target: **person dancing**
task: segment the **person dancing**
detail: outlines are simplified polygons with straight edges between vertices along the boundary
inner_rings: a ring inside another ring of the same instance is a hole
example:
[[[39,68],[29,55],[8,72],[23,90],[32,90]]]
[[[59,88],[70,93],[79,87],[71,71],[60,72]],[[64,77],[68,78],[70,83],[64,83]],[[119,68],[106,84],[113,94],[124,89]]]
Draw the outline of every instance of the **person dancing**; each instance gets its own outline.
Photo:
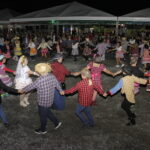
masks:
[[[101,86],[97,85],[91,78],[91,74],[89,70],[87,69],[83,69],[81,72],[81,74],[82,80],[78,82],[75,86],[69,89],[64,91],[65,95],[75,93],[77,91],[79,95],[78,96],[78,102],[75,113],[78,118],[82,121],[83,125],[83,127],[93,127],[95,123],[91,112],[91,106],[93,102],[92,97],[95,89],[100,95],[106,96],[106,93],[102,90]],[[85,116],[83,114],[84,112]]]
[[[144,79],[140,78],[137,77],[132,74],[132,69],[127,66],[126,66],[122,68],[122,70],[124,77],[120,79],[118,83],[112,88],[110,89],[108,93],[109,95],[113,95],[119,91],[121,88],[121,93],[125,95],[124,99],[121,105],[122,108],[127,114],[129,122],[125,125],[129,126],[134,125],[136,124],[135,117],[136,119],[136,115],[131,111],[131,106],[134,105],[135,105],[135,97],[134,88],[134,84],[137,83],[145,85],[145,84],[149,83],[149,80]]]
[[[15,84],[15,88],[18,89],[18,90],[23,88],[32,83],[32,80],[30,76],[31,74],[35,75],[39,75],[38,74],[30,70],[29,66],[28,68],[28,63],[27,56],[26,58],[23,54],[23,56],[21,56],[18,62],[16,72],[15,81],[14,79]],[[28,94],[24,94],[20,95],[20,106],[25,107],[27,107],[29,104],[28,100],[30,93],[26,93]]]

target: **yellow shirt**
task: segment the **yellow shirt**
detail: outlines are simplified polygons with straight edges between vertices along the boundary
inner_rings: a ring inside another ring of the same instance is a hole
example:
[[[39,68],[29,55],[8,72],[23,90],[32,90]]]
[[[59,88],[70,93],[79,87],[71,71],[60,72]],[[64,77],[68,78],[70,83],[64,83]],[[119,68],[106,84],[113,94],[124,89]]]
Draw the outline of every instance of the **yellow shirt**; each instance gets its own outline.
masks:
[[[125,94],[127,100],[132,103],[135,103],[135,99],[134,88],[134,84],[135,82],[141,84],[146,84],[147,82],[147,80],[145,79],[139,78],[132,75],[133,76],[126,76],[122,78],[123,82],[123,86],[121,92],[123,94]]]

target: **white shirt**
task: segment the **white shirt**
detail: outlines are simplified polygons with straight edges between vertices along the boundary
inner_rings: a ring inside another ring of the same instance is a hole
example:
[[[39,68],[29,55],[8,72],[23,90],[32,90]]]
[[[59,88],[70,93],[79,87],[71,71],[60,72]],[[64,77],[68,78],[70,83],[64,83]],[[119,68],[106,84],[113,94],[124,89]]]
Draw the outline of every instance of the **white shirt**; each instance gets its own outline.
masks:
[[[123,51],[122,50],[122,46],[120,46],[116,48],[117,52]]]
[[[51,49],[49,45],[45,42],[42,42],[37,49],[42,48],[43,49],[47,48]]]
[[[29,48],[35,48],[36,47],[34,43],[32,42],[31,41],[28,45]]]

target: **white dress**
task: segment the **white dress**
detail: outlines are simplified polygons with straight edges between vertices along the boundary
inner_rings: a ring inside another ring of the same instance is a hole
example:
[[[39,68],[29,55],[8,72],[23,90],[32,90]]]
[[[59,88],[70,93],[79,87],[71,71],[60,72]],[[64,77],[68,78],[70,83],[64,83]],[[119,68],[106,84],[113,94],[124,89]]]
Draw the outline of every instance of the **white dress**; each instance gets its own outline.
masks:
[[[21,68],[19,72],[18,70],[16,73],[15,82],[15,88],[17,89],[21,89],[28,85],[32,83],[32,79],[30,78],[28,73],[30,70],[31,69],[27,66],[25,66]]]
[[[78,55],[79,55],[79,51],[78,47],[79,43],[75,43],[77,44],[72,45],[72,54],[73,56]]]

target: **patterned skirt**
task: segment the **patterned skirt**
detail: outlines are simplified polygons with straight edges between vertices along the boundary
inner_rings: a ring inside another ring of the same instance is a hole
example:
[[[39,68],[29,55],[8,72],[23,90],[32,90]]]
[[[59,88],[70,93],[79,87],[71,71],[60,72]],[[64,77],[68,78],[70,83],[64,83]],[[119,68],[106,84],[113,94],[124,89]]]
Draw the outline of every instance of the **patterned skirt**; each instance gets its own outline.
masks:
[[[22,54],[22,50],[20,48],[16,48],[14,51],[14,55],[17,56],[21,56]]]
[[[41,48],[41,53],[43,54],[47,54],[48,53],[48,49],[47,48],[43,48],[42,50]]]
[[[37,54],[37,50],[34,48],[30,48],[30,56],[35,56]]]

